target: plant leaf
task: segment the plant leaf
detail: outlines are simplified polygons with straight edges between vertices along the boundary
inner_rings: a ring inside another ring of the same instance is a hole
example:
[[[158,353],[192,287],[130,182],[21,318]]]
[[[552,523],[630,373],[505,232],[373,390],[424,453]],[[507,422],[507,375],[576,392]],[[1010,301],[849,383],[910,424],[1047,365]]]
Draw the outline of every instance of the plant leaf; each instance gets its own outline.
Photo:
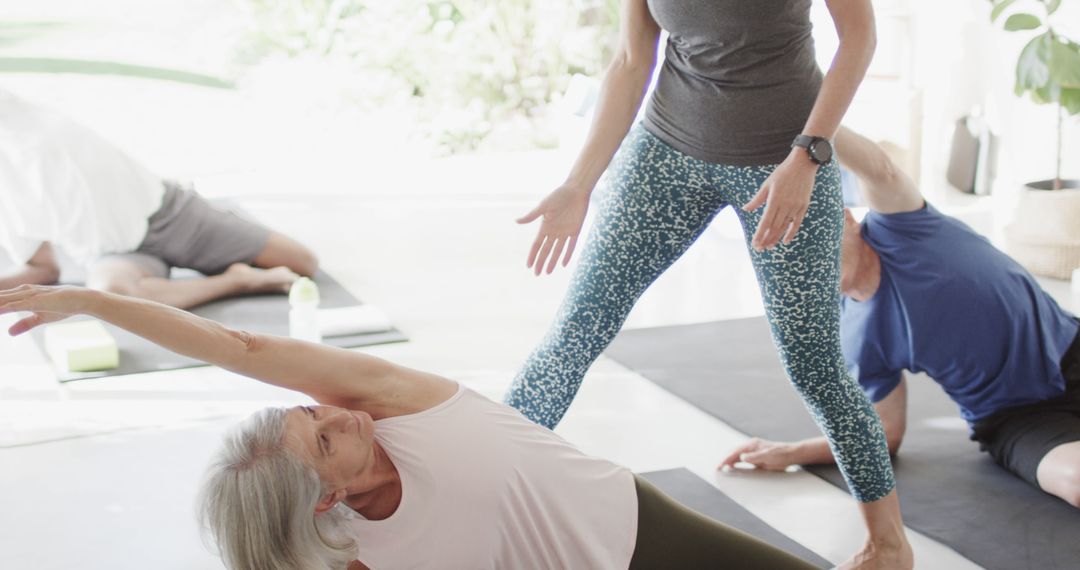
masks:
[[[1068,89],[1062,89],[1059,101],[1065,110],[1071,115],[1076,115],[1080,114],[1080,89],[1072,88]]]
[[[1004,28],[1007,31],[1012,31],[1029,30],[1039,28],[1042,24],[1041,20],[1035,15],[1024,13],[1011,14],[1005,21]]]
[[[1001,14],[1008,7],[1016,1],[1014,0],[1004,0],[994,6],[991,12],[990,17],[991,22],[994,22]]]
[[[1022,50],[1017,60],[1016,75],[1016,90],[1019,94],[1025,90],[1034,90],[1046,86],[1050,79],[1049,63],[1051,38],[1048,33],[1044,33],[1033,38]]]
[[[61,22],[47,21],[37,21],[35,22],[0,22],[0,46],[4,47],[13,46],[25,41],[35,39],[65,28],[69,25]]]
[[[1033,101],[1038,104],[1045,104],[1057,101],[1060,97],[1061,89],[1059,85],[1052,83],[1030,91],[1030,96]]]
[[[72,73],[96,75],[114,75],[171,81],[208,87],[230,89],[234,87],[232,83],[220,78],[203,74],[168,68],[137,65],[107,61],[47,58],[0,57],[0,72],[59,73]]]
[[[1074,44],[1057,41],[1052,41],[1050,47],[1049,69],[1051,80],[1068,88],[1080,88],[1080,49]]]
[[[1047,16],[1055,13],[1060,6],[1062,0],[1050,0],[1046,2]]]

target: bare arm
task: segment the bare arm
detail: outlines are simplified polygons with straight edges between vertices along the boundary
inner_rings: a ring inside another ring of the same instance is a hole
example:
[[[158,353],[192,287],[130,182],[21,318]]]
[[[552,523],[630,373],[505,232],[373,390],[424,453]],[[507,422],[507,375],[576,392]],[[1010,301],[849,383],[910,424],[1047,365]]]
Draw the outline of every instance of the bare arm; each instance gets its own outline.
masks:
[[[601,88],[594,118],[583,147],[565,183],[579,188],[583,192],[590,193],[611,160],[637,115],[656,64],[660,28],[651,15],[646,0],[624,0],[619,43],[612,61],[607,69]]]
[[[863,136],[842,126],[837,133],[835,143],[837,157],[843,166],[856,175],[862,183],[861,187],[870,209],[886,214],[914,211],[923,207],[924,199],[913,181],[888,156],[880,146]]]
[[[58,282],[60,275],[60,270],[49,242],[43,242],[35,253],[27,262],[11,272],[0,277],[0,291],[26,284],[37,285],[48,285]]]
[[[835,459],[825,437],[816,437],[792,443],[770,441],[754,438],[741,445],[722,462],[720,467],[731,466],[740,461],[748,463],[767,470],[782,470],[791,465],[808,465],[834,463]],[[874,406],[882,422],[890,454],[897,454],[906,431],[907,399],[906,379],[902,377],[896,388]]]
[[[372,356],[337,348],[269,335],[258,335],[232,329],[218,323],[159,303],[80,288],[25,286],[0,293],[0,314],[22,311],[34,312],[11,327],[11,334],[21,334],[36,326],[77,314],[85,314],[104,320],[171,350],[274,385],[302,392],[323,403],[367,411],[377,418],[416,412],[444,401],[456,389],[453,383],[437,376],[409,369]]]
[[[814,105],[801,134],[832,139],[856,92],[864,77],[876,47],[876,36],[874,18],[870,0],[825,0],[839,37],[839,46],[829,70],[825,75]],[[765,181],[757,193],[742,208],[748,212],[766,206],[751,243],[756,250],[771,249],[780,243],[791,243],[795,238],[810,204],[817,167],[808,157],[804,149],[796,147]]]
[[[817,98],[803,131],[804,134],[832,138],[839,127],[870,64],[876,47],[876,32],[873,10],[869,0],[825,0],[839,37],[839,45],[829,70],[825,75]]]
[[[589,198],[597,182],[607,167],[636,117],[655,66],[660,29],[649,12],[646,0],[624,0],[619,45],[605,75],[593,121],[583,146],[566,180],[546,197],[531,211],[516,221],[523,225],[542,217],[543,221],[530,249],[527,264],[538,276],[546,265],[548,274],[553,272],[561,256],[563,266],[569,263],[589,208]]]

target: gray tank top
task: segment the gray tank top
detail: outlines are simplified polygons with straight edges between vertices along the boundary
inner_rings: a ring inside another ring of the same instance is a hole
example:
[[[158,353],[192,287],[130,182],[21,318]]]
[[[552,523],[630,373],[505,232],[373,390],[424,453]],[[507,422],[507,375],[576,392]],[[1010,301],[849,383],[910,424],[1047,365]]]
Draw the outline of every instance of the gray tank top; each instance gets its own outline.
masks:
[[[644,119],[644,127],[672,147],[688,155],[709,162],[734,165],[765,165],[779,163],[788,155],[793,138],[801,132],[817,97],[823,76],[816,63],[809,15],[811,0],[647,0],[654,20],[669,33],[663,64]]]

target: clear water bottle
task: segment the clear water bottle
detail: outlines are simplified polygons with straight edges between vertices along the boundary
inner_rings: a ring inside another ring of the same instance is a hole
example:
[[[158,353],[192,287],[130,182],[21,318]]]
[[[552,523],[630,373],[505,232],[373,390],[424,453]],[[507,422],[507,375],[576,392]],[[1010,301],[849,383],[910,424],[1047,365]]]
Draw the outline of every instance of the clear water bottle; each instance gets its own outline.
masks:
[[[310,279],[306,277],[301,277],[294,282],[290,289],[289,298],[290,309],[289,316],[289,335],[293,338],[318,343],[322,341],[318,317],[318,308],[320,301],[318,286]]]

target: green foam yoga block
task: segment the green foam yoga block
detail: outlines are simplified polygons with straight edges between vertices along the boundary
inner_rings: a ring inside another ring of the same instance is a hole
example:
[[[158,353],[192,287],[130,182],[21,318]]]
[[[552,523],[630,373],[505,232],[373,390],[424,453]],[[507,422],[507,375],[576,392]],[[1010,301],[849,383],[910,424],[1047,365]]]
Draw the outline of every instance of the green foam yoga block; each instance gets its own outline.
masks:
[[[71,372],[88,372],[112,369],[119,367],[119,352],[115,339],[99,321],[80,321],[47,326],[44,332],[44,342],[47,353],[59,369]]]

